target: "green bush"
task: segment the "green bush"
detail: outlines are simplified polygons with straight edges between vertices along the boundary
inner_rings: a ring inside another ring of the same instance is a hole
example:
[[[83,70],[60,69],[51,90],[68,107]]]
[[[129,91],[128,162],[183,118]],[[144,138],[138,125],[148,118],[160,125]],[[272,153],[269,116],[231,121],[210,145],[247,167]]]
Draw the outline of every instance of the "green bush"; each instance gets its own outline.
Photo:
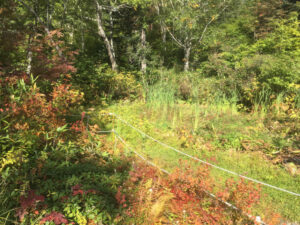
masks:
[[[137,81],[136,77],[133,73],[127,72],[117,72],[113,71],[109,68],[107,64],[103,64],[94,66],[92,68],[88,68],[88,64],[84,63],[80,63],[81,70],[73,76],[73,84],[78,87],[81,91],[85,93],[85,99],[86,103],[102,104],[103,100],[107,102],[113,100],[124,99],[124,98],[132,100],[141,96],[142,94],[142,90],[141,86]]]

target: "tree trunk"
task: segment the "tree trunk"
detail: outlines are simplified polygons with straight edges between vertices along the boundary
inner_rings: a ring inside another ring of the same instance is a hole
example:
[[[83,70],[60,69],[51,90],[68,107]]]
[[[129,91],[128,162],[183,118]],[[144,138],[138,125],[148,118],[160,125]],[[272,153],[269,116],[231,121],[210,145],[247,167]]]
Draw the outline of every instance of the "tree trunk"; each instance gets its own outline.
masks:
[[[49,30],[49,0],[47,0],[47,4],[46,17],[46,25]]]
[[[27,63],[26,74],[29,75],[30,75],[32,66],[31,61],[32,63],[32,52],[33,51],[29,50],[27,56]]]
[[[81,19],[80,26],[81,42],[81,51],[84,52],[85,48],[85,44],[84,33],[83,18],[83,14],[81,8],[80,9],[80,13]]]
[[[110,38],[110,43],[112,51],[113,56],[115,57],[115,53],[114,48],[115,50],[114,46],[113,35],[113,24],[114,26],[113,19],[112,11],[111,9],[109,13],[110,23],[110,36],[109,40]]]
[[[68,6],[69,0],[63,0],[62,3],[63,8],[63,12],[62,19],[60,21],[60,25],[61,29],[64,29],[67,22],[67,21],[66,17],[67,19],[68,10]],[[79,8],[79,9],[81,13],[81,8]]]
[[[70,37],[70,44],[72,45],[74,42],[74,31],[73,27],[70,27],[69,35]]]
[[[188,46],[185,46],[184,49],[184,71],[189,71],[190,55],[191,48],[188,44]]]
[[[104,28],[102,22],[102,6],[97,2],[99,1],[95,0],[96,8],[97,12],[96,14],[97,18],[98,32],[99,36],[103,38],[106,48],[108,52],[109,57],[111,64],[112,70],[117,71],[117,68],[118,66],[115,58],[113,46],[111,44],[104,30]]]
[[[162,39],[163,47],[162,62],[161,61],[162,66],[163,66],[165,62],[166,46],[166,34],[167,32],[164,26],[163,25],[162,23],[161,25],[161,29]]]
[[[52,26],[52,18],[53,8],[53,4],[51,3],[54,3],[50,0],[47,0],[46,21],[46,23],[47,29],[51,30]]]
[[[167,31],[161,19],[160,20],[160,26],[162,38],[163,46],[162,50],[163,50],[161,58],[161,66],[163,66],[165,62],[166,46],[166,35]],[[155,6],[157,12],[157,14],[160,18],[160,7],[159,3],[157,1],[158,5],[157,3]],[[161,7],[164,7],[163,2],[162,0],[161,5]]]
[[[141,71],[142,73],[146,73],[147,64],[146,63],[146,33],[144,28],[142,28],[141,31],[141,44],[142,48],[141,63]]]
[[[31,37],[30,35],[28,42],[28,48],[27,59],[27,63],[26,74],[29,75],[31,74],[32,64],[32,58],[33,54],[31,50]]]
[[[83,28],[81,28],[81,51],[84,52],[85,50],[85,41],[84,37]]]

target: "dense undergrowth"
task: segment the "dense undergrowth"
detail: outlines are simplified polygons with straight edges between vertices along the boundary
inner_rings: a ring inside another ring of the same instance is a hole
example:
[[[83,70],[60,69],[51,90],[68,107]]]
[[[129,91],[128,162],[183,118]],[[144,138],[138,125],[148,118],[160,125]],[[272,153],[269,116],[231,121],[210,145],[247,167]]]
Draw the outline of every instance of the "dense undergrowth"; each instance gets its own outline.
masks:
[[[21,79],[15,76],[1,83],[1,213],[1,221],[5,224],[69,223],[82,224],[151,224],[156,223],[203,224],[243,224],[253,221],[244,214],[259,215],[265,221],[276,224],[282,221],[299,221],[297,198],[240,180],[233,179],[229,176],[191,161],[183,163],[180,155],[162,148],[124,125],[113,117],[103,115],[102,110],[105,105],[100,106],[100,112],[93,107],[85,114],[81,105],[84,95],[67,82],[53,84],[47,93],[41,93],[37,80],[33,78]],[[115,112],[137,127],[166,143],[181,149],[188,153],[234,171],[295,192],[299,192],[298,145],[299,114],[297,106],[291,106],[287,109],[275,104],[286,104],[278,100],[267,106],[262,104],[251,112],[245,111],[239,107],[234,97],[228,98],[210,90],[208,85],[193,84],[188,91],[192,94],[185,98],[173,81],[163,79],[158,83],[147,89],[145,101],[125,102],[110,106],[106,110]],[[99,135],[98,130],[115,128],[137,151],[162,167],[173,172],[170,176],[165,175],[143,162],[135,163],[136,159],[114,135]],[[238,211],[232,209],[223,203],[207,195],[207,191],[238,207]],[[207,88],[206,99],[200,100],[199,93],[203,93],[202,88]],[[203,82],[216,82],[212,79],[204,79]]]
[[[102,114],[102,109],[107,106],[107,99],[100,104],[99,109],[91,108],[87,114],[83,110],[84,94],[76,89],[67,78],[62,77],[62,82],[53,83],[44,93],[40,88],[44,85],[32,77],[15,77],[8,77],[1,84],[1,209],[1,222],[5,224],[129,224],[133,223],[140,224],[170,223],[189,224],[239,224],[254,223],[254,217],[249,217],[244,214],[257,215],[270,224],[277,224],[283,221],[299,221],[297,200],[293,197],[222,174],[215,170],[190,161],[184,164],[180,155],[163,149],[125,126],[111,116],[107,117]],[[188,153],[234,171],[295,192],[299,192],[298,146],[299,110],[295,102],[281,101],[280,95],[269,103],[261,102],[256,107],[248,108],[241,107],[233,91],[230,98],[222,89],[218,89],[220,80],[212,78],[203,78],[202,84],[188,80],[190,73],[182,77],[174,75],[170,71],[160,73],[161,79],[150,86],[144,85],[145,96],[130,104],[130,94],[118,104],[110,106],[106,110],[118,113],[131,123],[164,142],[181,149]],[[97,130],[115,128],[138,151],[162,167],[173,172],[170,176],[165,175],[143,162],[135,163],[136,159],[113,135],[98,135]],[[206,192],[212,192],[219,198],[236,206],[239,210],[233,210],[225,204],[209,196]],[[120,74],[118,79],[123,83],[124,74]],[[129,85],[138,85],[136,80]],[[123,92],[130,86],[124,86]]]
[[[249,218],[244,213],[251,213],[251,208],[258,203],[260,196],[260,188],[242,181],[227,180],[226,189],[217,193],[218,198],[236,205],[241,211],[233,210],[220,201],[211,198],[206,193],[214,188],[215,184],[208,167],[190,167],[187,162],[169,176],[163,175],[155,168],[147,166],[144,162],[137,162],[130,152],[124,150],[123,146],[97,133],[100,129],[96,123],[86,121],[89,117],[84,113],[79,114],[78,104],[82,98],[82,94],[73,89],[70,85],[56,85],[48,96],[41,93],[33,78],[29,80],[10,81],[8,85],[2,84],[2,96],[10,96],[3,99],[1,111],[1,198],[0,216],[1,224],[148,224],[161,223],[200,224],[206,223],[215,224],[253,223],[254,218]]]

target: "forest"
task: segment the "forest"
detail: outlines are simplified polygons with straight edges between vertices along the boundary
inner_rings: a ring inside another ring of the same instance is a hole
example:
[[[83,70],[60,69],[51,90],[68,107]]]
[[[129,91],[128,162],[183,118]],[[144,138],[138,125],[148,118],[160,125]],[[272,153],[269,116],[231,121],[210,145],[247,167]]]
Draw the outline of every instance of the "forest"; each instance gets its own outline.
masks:
[[[65,224],[90,225],[147,224],[180,224],[185,225],[218,224],[300,224],[300,2],[295,0],[5,0],[0,1],[0,225]]]

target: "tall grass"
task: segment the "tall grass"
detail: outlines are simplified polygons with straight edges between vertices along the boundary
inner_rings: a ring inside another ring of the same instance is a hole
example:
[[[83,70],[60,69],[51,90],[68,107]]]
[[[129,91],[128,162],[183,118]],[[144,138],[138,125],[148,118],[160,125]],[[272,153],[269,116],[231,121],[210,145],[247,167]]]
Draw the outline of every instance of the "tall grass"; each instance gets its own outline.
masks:
[[[221,113],[230,111],[232,113],[236,113],[238,112],[238,108],[237,105],[238,99],[237,94],[233,91],[232,95],[229,97],[227,96],[223,93],[216,94],[216,95],[213,99],[208,105],[213,109],[211,110],[216,110],[216,111]]]
[[[200,114],[208,114],[212,112],[222,112],[224,113],[228,111],[232,113],[238,113],[238,103],[239,96],[236,90],[232,90],[229,94],[216,87],[216,78],[197,78],[196,74],[188,73],[183,73],[179,74],[172,71],[159,71],[159,79],[153,84],[147,86],[146,102],[149,109],[154,109],[160,112],[159,113],[158,117],[164,120],[171,117],[172,123],[172,127],[174,127],[176,122],[181,121],[182,117],[182,107],[176,107],[177,104],[183,104],[190,103],[194,106],[192,109],[194,113],[192,120],[194,121],[194,131],[198,129],[199,118]],[[184,99],[187,97],[188,95],[188,99]]]
[[[148,87],[147,93],[146,96],[146,102],[152,106],[159,107],[163,106],[164,105],[169,105],[171,106],[175,104],[176,100],[176,86],[169,84],[174,84],[174,81],[172,81],[172,77],[168,77],[169,74],[162,73],[159,81],[157,82],[153,85]]]

